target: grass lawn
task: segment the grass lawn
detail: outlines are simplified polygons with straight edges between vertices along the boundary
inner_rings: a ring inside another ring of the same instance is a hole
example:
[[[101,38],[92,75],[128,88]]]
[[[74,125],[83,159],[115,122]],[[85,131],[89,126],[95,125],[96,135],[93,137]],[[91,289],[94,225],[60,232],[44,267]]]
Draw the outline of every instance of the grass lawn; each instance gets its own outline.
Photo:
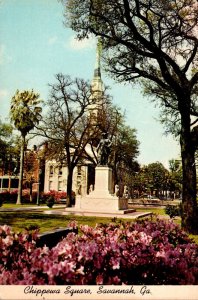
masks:
[[[85,225],[94,226],[98,223],[102,223],[107,224],[113,221],[113,218],[99,217],[93,217],[66,215],[45,215],[38,211],[18,211],[8,212],[0,211],[0,225],[6,224],[12,227],[13,230],[17,232],[19,231],[23,231],[30,226],[38,226],[40,233],[53,230],[62,227],[67,227],[68,223],[72,220],[76,220],[80,224]],[[165,213],[164,208],[152,208],[137,208],[136,211],[145,211],[145,212],[149,211],[156,215],[167,217]],[[3,208],[21,207],[21,205],[4,204]],[[190,236],[198,245],[198,235],[190,235]],[[116,219],[116,221],[122,220],[123,222],[132,221],[131,219]],[[181,223],[180,219],[177,219],[174,221],[180,225]],[[27,205],[23,205],[23,207],[29,207],[28,203]],[[56,209],[55,207],[52,209]]]
[[[145,207],[146,208],[142,207],[144,208],[137,208],[136,211],[146,212],[148,211],[154,213],[152,214],[167,216],[165,213],[164,208],[154,207],[151,208]]]
[[[23,205],[19,204],[14,204],[8,203],[4,203],[2,207],[3,208],[15,208],[28,207],[37,206],[34,204],[21,204]]]
[[[10,226],[11,226],[14,231],[22,231],[30,226],[38,226],[40,230],[41,233],[62,227],[67,227],[68,223],[72,220],[76,220],[79,224],[93,226],[97,223],[108,223],[112,222],[112,218],[92,217],[79,216],[65,215],[47,215],[37,212],[0,212],[0,225],[2,225],[6,224]]]
[[[42,204],[38,206],[37,204],[16,204],[4,203],[2,207],[3,209],[16,208],[25,208],[34,207],[39,209],[39,207],[42,207],[42,210],[49,210],[49,209],[46,204]],[[58,205],[54,205],[53,208],[54,209],[59,209],[60,207],[59,203]]]

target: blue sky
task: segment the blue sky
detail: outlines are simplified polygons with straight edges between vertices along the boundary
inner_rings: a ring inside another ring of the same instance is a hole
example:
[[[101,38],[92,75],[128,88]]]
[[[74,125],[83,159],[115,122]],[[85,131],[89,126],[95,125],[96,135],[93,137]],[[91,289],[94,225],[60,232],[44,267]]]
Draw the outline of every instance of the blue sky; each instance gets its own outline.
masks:
[[[94,40],[85,41],[79,42],[75,40],[75,33],[63,26],[63,8],[61,3],[56,0],[0,0],[0,117],[4,122],[8,117],[11,97],[15,94],[16,90],[33,89],[40,94],[42,99],[47,99],[49,89],[48,84],[54,82],[54,75],[60,72],[75,77],[79,77],[88,80],[92,80],[95,61],[95,44]],[[110,93],[113,97],[113,102],[121,107],[126,113],[127,124],[137,129],[137,137],[140,143],[140,154],[137,160],[142,164],[147,164],[152,162],[161,161],[167,168],[169,159],[178,159],[180,154],[179,145],[171,136],[164,136],[164,130],[161,124],[157,120],[159,116],[159,112],[149,100],[143,97],[138,87],[131,87],[130,85],[118,84],[111,80],[106,74],[102,73],[103,82],[111,88]]]

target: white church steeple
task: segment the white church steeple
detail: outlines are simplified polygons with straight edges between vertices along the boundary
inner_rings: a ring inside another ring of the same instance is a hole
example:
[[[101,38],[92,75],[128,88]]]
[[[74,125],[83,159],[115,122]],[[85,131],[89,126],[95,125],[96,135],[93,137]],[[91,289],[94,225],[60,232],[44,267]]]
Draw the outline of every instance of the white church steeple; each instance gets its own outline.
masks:
[[[98,41],[96,51],[96,59],[94,71],[94,76],[91,84],[93,93],[102,93],[104,92],[104,88],[103,83],[101,77],[101,68],[100,64],[101,58],[101,43],[99,39]]]
[[[92,97],[91,97],[93,101],[89,108],[91,114],[97,116],[98,114],[98,110],[102,108],[103,105],[104,107],[104,87],[103,82],[101,78],[101,68],[100,64],[101,56],[101,42],[98,40],[96,51],[96,59],[94,71],[94,76],[91,83],[91,87]]]

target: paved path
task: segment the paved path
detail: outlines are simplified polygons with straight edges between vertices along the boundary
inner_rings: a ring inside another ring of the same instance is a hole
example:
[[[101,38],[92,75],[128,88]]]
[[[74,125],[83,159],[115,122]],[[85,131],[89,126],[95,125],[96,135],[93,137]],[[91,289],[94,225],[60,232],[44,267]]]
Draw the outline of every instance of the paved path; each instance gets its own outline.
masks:
[[[152,212],[133,212],[125,214],[119,213],[120,212],[106,213],[101,212],[81,211],[76,211],[71,209],[67,211],[67,209],[59,209],[57,210],[47,210],[43,211],[44,214],[63,215],[68,215],[85,216],[104,217],[113,218],[113,217],[125,219],[136,219],[152,215]]]
[[[114,212],[110,213],[96,212],[90,212],[86,211],[84,212],[80,211],[76,211],[71,208],[69,208],[67,212],[66,207],[67,206],[59,204],[53,206],[53,209],[50,209],[45,205],[24,206],[22,205],[19,207],[11,207],[13,208],[0,207],[0,212],[10,212],[35,211],[40,212],[45,214],[60,215],[71,215],[86,216],[105,217],[109,217],[114,218],[112,217],[127,219],[137,219],[142,217],[146,217],[152,215],[152,212],[146,211],[148,212],[138,212],[136,211],[131,213],[123,214]],[[136,204],[136,205],[129,204],[129,209],[132,208],[136,209],[141,208],[153,208],[164,208],[164,206],[144,205],[140,205]],[[165,215],[157,217],[165,219],[170,219],[168,215]],[[174,203],[175,204],[173,201],[172,204]]]
[[[21,205],[21,207],[11,207],[13,208],[0,207],[0,212],[28,212],[33,211],[42,212],[43,214],[54,215],[69,215],[86,216],[105,217],[109,217],[114,218],[112,217],[127,219],[136,219],[141,217],[145,217],[151,215],[152,213],[148,211],[149,212],[137,212],[135,211],[130,213],[124,214],[121,212],[114,212],[110,213],[83,211],[76,211],[70,207],[67,212],[65,205],[55,205],[54,204],[53,209],[49,209],[48,206],[43,205],[37,206],[25,206]]]
[[[25,211],[43,211],[43,209],[49,209],[48,206],[44,205],[34,206],[27,206],[29,207],[21,205],[20,207],[16,207],[8,208],[2,206],[1,208],[0,206],[0,212],[4,212]],[[54,204],[53,209],[61,209],[65,208],[65,205],[55,205]]]

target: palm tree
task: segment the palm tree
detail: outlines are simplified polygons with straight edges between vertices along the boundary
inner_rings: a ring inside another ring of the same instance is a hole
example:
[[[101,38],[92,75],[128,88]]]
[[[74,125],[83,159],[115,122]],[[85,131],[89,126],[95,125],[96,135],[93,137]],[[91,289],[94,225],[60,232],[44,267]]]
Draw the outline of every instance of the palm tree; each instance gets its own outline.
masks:
[[[41,115],[42,109],[40,105],[42,101],[38,98],[41,96],[33,91],[34,90],[28,91],[27,90],[20,92],[17,90],[11,101],[10,116],[11,120],[16,128],[16,129],[20,131],[22,140],[21,146],[20,165],[19,182],[18,191],[17,204],[21,204],[22,193],[23,171],[24,159],[25,139],[30,130],[34,128],[36,124],[38,124],[41,119]]]

